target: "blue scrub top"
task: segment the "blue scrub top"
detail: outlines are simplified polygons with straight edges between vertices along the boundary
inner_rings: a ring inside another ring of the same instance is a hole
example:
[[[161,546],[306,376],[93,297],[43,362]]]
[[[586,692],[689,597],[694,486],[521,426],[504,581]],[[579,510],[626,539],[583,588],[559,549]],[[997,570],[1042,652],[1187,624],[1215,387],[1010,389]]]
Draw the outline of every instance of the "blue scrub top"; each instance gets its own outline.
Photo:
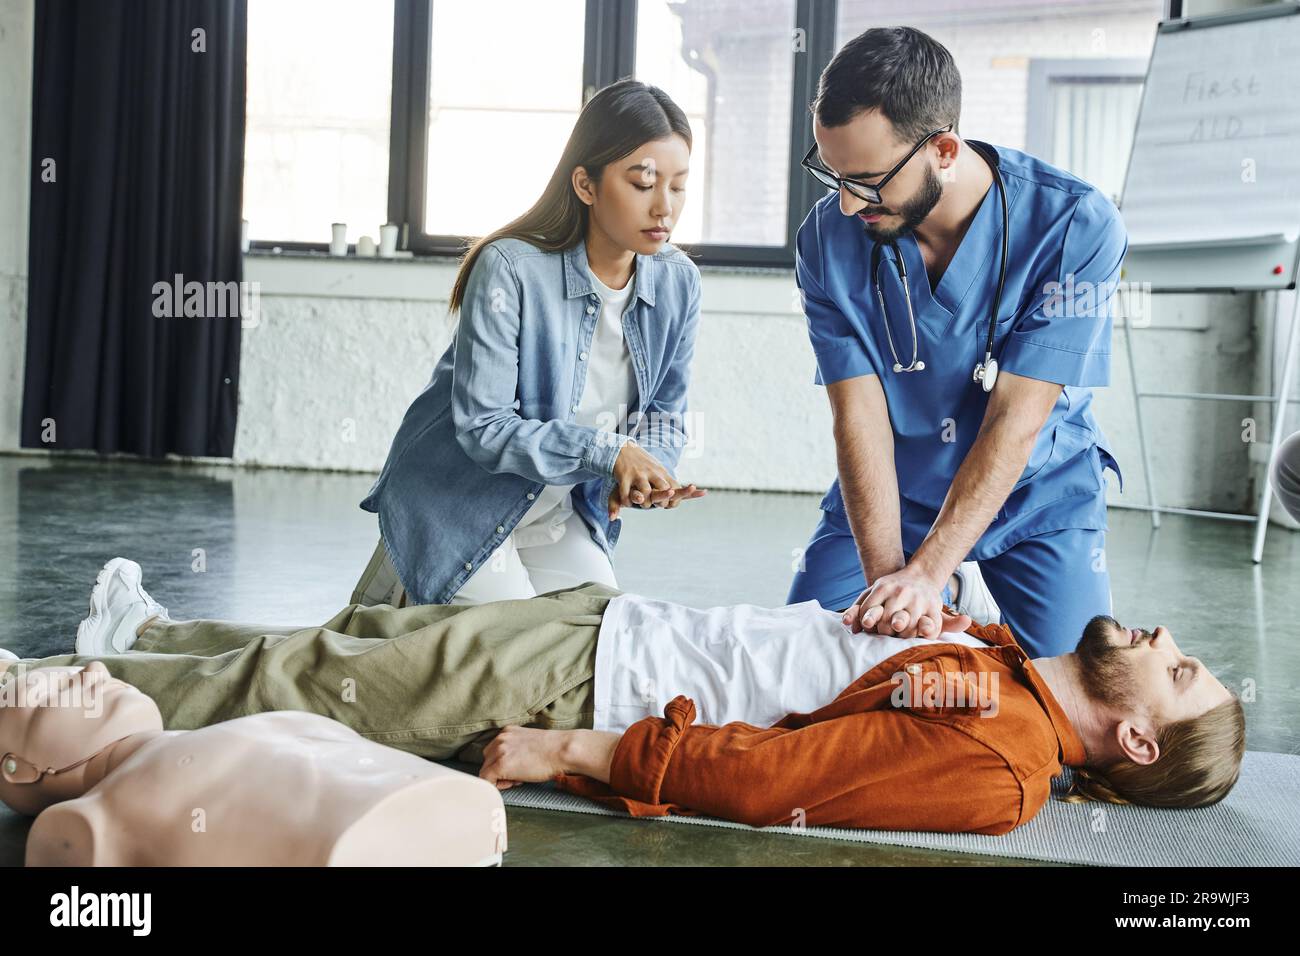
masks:
[[[816,385],[867,374],[880,375],[894,433],[904,550],[913,553],[928,533],[956,473],[977,436],[990,397],[971,376],[975,365],[983,360],[989,314],[998,279],[1002,222],[1001,201],[994,181],[937,286],[933,290],[915,236],[902,236],[896,245],[905,259],[924,371],[896,372],[876,295],[876,281],[884,292],[899,360],[909,365],[913,343],[903,291],[891,249],[883,246],[878,278],[869,275],[873,244],[859,218],[841,213],[837,193],[830,193],[815,205],[797,232],[796,273],[817,365]],[[1129,239],[1116,206],[1096,187],[1027,153],[1006,147],[990,147],[997,152],[1008,201],[1010,233],[1006,281],[992,349],[1000,370],[1064,385],[1017,484],[967,558],[977,560],[997,555],[1027,536],[1065,528],[1106,529],[1104,466],[1123,477],[1091,409],[1092,387],[1109,385],[1113,297]],[[837,477],[820,504],[825,511],[845,513]]]

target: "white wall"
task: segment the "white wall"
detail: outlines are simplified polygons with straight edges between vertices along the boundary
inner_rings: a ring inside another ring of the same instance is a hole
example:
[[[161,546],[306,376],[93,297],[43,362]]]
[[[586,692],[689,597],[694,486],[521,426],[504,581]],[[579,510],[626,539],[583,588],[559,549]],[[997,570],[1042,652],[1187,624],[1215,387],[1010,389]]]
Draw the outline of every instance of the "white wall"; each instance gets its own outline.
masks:
[[[451,340],[445,302],[455,271],[449,264],[420,262],[343,262],[252,256],[245,259],[246,279],[259,282],[263,304],[257,327],[244,330],[236,460],[257,464],[366,469],[379,467],[407,404],[426,383],[436,361]],[[790,271],[771,270],[743,272],[707,270],[703,280],[704,311],[693,370],[688,424],[696,441],[684,453],[678,477],[717,487],[804,491],[824,490],[835,474],[830,415],[823,389],[812,384],[815,366]]]
[[[261,324],[245,331],[236,460],[253,464],[356,469],[379,468],[407,403],[425,384],[435,362],[450,340],[445,298],[454,274],[451,265],[422,263],[343,262],[253,256],[246,259],[246,277],[261,284]],[[823,388],[812,384],[814,364],[791,273],[772,270],[742,272],[704,269],[702,317],[690,395],[691,424],[700,445],[685,454],[678,477],[710,487],[822,492],[835,474],[831,421]],[[1253,507],[1248,476],[1250,447],[1241,442],[1241,418],[1251,412],[1248,405],[1147,401],[1148,440],[1162,504],[1233,509]],[[1190,389],[1208,354],[1217,357],[1217,386],[1226,391],[1248,391],[1257,375],[1251,296],[1174,295],[1155,298],[1151,325],[1135,329],[1135,355],[1145,389]],[[1112,483],[1111,502],[1146,501],[1123,330],[1115,330],[1111,388],[1097,390],[1096,411],[1125,473],[1125,495]]]
[[[454,269],[446,262],[366,262],[256,256],[246,259],[246,279],[261,283],[261,325],[244,333],[235,463],[325,469],[376,470],[409,400],[422,388],[450,336],[445,304]],[[823,389],[812,384],[814,364],[790,271],[704,269],[704,309],[689,402],[699,446],[684,455],[679,477],[708,487],[822,492],[835,474],[830,417]],[[17,451],[25,319],[32,0],[0,0],[0,183],[0,365],[0,451]],[[1137,331],[1137,362],[1148,389],[1202,389],[1205,368],[1216,368],[1215,389],[1238,392],[1265,390],[1270,382],[1265,336],[1272,296],[1158,296],[1151,326]],[[1149,436],[1163,504],[1200,508],[1253,509],[1249,456],[1265,449],[1242,443],[1240,419],[1253,410],[1225,404],[1169,402],[1150,405]],[[1145,502],[1123,335],[1115,330],[1111,388],[1098,391],[1097,413],[1126,474],[1126,493],[1121,499],[1112,480],[1111,503]]]
[[[34,0],[0,0],[0,450],[17,449],[25,348],[30,151],[31,81],[34,13]]]

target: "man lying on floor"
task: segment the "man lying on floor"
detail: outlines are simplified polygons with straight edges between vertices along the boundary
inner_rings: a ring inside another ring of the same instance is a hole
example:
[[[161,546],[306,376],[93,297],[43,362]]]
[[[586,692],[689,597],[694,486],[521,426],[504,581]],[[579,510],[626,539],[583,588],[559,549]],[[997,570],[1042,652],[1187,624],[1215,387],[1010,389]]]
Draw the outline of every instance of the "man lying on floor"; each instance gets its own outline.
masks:
[[[593,582],[527,599],[477,605],[349,606],[321,627],[262,627],[211,621],[175,621],[142,589],[139,565],[119,557],[101,571],[72,654],[26,662],[29,667],[78,666],[94,660],[156,701],[167,729],[193,729],[264,710],[303,710],[332,717],[375,741],[429,758],[481,762],[480,775],[500,787],[552,778],[563,788],[640,816],[700,812],[757,826],[786,824],[1002,834],[1031,819],[1050,796],[1050,781],[1066,765],[1077,769],[1071,798],[1183,808],[1222,800],[1237,780],[1245,738],[1242,704],[1196,659],[1183,655],[1166,629],[1130,630],[1104,615],[1088,622],[1075,653],[1029,661],[1007,628],[948,616],[939,640],[851,633],[838,615],[812,601],[771,609],[746,604],[701,610],[630,594]]]

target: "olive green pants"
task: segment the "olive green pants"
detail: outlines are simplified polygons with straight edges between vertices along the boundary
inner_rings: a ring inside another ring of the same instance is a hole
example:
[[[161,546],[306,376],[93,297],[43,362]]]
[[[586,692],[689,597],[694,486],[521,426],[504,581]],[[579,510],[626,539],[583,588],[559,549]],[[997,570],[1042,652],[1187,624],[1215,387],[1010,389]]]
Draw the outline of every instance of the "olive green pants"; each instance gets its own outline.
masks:
[[[166,730],[193,729],[251,714],[281,710],[307,711],[336,719],[368,739],[425,757],[482,762],[482,749],[504,725],[522,725],[556,729],[591,728],[594,709],[593,682],[597,637],[604,608],[620,591],[595,581],[529,598],[477,605],[349,606],[320,627],[268,627],[207,620],[152,623],[128,653],[98,657],[66,655],[23,662],[27,667],[76,666],[100,659],[112,675],[133,685],[157,702]]]

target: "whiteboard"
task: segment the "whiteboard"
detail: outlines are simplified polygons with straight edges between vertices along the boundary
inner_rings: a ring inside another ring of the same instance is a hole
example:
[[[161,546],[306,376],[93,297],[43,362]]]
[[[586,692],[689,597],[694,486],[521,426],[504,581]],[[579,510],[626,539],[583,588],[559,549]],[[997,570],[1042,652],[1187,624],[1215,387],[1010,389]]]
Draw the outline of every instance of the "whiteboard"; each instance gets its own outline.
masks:
[[[1126,280],[1151,281],[1157,290],[1289,288],[1294,284],[1300,243],[1300,3],[1278,3],[1244,12],[1162,22],[1152,51],[1120,206],[1129,236],[1130,251],[1125,263]]]

